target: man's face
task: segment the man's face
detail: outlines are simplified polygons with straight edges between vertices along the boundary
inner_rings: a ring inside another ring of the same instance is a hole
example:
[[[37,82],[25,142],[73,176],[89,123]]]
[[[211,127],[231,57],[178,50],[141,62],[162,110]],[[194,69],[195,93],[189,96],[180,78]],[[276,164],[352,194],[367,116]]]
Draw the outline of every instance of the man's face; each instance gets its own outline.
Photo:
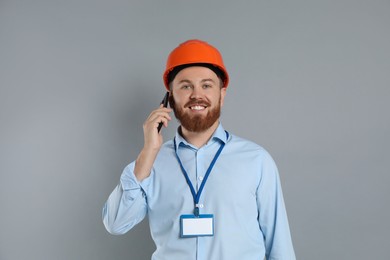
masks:
[[[172,82],[171,85],[171,97],[170,104],[174,111],[176,117],[184,128],[192,132],[202,132],[208,129],[215,124],[216,124],[220,116],[220,110],[223,104],[226,92],[226,88],[221,88],[221,81],[213,71],[205,67],[195,66],[186,68],[180,71]]]

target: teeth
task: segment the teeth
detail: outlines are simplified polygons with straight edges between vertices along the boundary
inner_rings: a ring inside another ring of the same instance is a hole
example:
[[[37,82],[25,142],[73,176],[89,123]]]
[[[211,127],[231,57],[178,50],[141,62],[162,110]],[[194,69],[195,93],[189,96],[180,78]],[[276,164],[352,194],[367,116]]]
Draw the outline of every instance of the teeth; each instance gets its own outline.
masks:
[[[202,106],[194,106],[190,108],[193,110],[202,110],[205,108]]]

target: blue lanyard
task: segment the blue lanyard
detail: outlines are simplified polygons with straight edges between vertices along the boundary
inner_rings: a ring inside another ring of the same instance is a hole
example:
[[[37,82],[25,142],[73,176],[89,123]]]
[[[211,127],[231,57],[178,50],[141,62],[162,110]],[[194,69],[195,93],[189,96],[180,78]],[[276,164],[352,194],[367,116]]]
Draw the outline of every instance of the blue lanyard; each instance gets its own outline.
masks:
[[[201,194],[208,178],[215,164],[225,145],[226,144],[222,142],[219,148],[206,172],[203,180],[199,189],[197,193],[196,193],[194,188],[186,171],[178,155],[176,145],[176,139],[174,139],[174,147],[176,156],[180,166],[183,174],[190,189],[194,200],[194,204],[195,206],[194,211],[194,215],[198,217],[199,215],[199,202]],[[229,135],[227,131],[225,131],[226,132],[227,140],[229,136]]]

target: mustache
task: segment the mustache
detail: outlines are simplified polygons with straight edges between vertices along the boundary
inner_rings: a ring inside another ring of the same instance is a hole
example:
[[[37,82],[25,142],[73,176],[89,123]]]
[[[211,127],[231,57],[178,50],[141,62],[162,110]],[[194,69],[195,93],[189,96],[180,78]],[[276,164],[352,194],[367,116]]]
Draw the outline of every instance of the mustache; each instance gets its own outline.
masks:
[[[210,102],[209,102],[205,100],[192,100],[188,102],[184,105],[185,108],[198,105],[207,107],[211,106]]]

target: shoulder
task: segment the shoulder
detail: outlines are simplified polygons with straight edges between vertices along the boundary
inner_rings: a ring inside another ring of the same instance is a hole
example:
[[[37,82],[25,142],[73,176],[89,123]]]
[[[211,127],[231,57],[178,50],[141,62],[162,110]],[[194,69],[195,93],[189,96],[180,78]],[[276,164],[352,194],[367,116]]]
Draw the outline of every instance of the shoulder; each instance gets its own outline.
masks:
[[[171,139],[167,141],[162,144],[161,149],[161,150],[170,149],[174,149],[174,143],[173,139]]]
[[[174,144],[173,138],[163,143],[157,155],[156,161],[163,162],[169,160],[173,158],[176,160]]]
[[[264,147],[252,141],[238,136],[233,134],[229,133],[229,138],[227,144],[227,146],[231,146],[232,148],[246,150],[256,151],[262,153],[268,153]]]
[[[163,143],[157,156],[157,158],[162,158],[166,159],[166,158],[175,154],[174,143],[173,139],[169,140],[164,143]]]
[[[237,136],[233,134],[229,133],[229,138],[226,147],[228,151],[237,155],[248,156],[254,159],[259,159],[263,161],[264,160],[273,162],[273,159],[269,152],[262,146],[250,140]]]

